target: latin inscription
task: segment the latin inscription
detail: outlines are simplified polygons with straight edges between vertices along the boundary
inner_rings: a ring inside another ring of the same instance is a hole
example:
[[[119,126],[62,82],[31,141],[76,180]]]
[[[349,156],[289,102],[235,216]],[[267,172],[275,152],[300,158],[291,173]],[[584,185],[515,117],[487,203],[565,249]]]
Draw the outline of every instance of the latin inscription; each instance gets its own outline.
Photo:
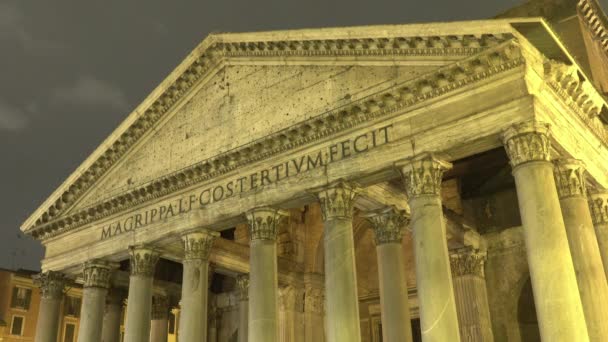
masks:
[[[222,184],[214,186],[186,195],[168,203],[164,203],[158,206],[116,221],[102,227],[101,241],[133,230],[189,212],[194,209],[203,208],[207,206],[249,191],[262,189],[263,187],[300,174],[325,166],[334,162],[360,154],[387,143],[390,141],[390,130],[393,125],[388,125],[331,145],[327,148],[310,154],[302,155],[251,174],[234,179]]]

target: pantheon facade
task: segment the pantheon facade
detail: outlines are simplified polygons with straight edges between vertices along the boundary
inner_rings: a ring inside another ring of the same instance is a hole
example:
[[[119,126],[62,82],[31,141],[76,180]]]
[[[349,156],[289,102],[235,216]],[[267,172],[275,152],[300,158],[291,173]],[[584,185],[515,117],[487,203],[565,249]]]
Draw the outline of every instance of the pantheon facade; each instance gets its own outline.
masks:
[[[167,329],[173,324],[179,341],[320,342],[491,341],[608,341],[608,104],[608,21],[596,0],[556,1],[530,1],[491,20],[245,33],[210,34],[173,71],[24,223],[21,229],[46,247],[41,272],[35,279],[42,290],[36,342],[57,341],[59,308],[65,289],[80,283],[83,289],[78,342],[120,341],[121,309],[124,305],[124,342],[167,341]],[[168,315],[179,317],[169,324]]]

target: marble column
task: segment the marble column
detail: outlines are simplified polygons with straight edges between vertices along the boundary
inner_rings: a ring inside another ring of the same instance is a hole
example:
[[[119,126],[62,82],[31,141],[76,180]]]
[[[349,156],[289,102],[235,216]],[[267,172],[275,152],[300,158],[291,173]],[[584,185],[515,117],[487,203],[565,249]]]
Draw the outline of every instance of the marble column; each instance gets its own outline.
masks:
[[[443,172],[451,167],[450,163],[438,159],[431,154],[422,154],[407,161],[400,166],[403,174],[411,212],[411,225],[413,232],[418,296],[420,309],[420,320],[422,337],[424,342],[455,341],[460,341],[448,252],[446,230],[440,194],[441,190]]]
[[[248,327],[249,285],[249,275],[245,274],[237,275],[236,281],[237,287],[237,291],[239,303],[239,314],[238,337],[238,342],[248,342]]]
[[[130,247],[130,279],[127,304],[125,335],[125,341],[132,342],[148,342],[150,336],[153,281],[156,264],[159,258],[159,254],[154,249],[144,246]]]
[[[324,307],[325,305],[324,292],[322,288],[309,285],[305,285],[304,312],[304,319],[305,331],[304,342],[324,342],[325,338],[324,329],[325,322],[324,315],[325,311]]]
[[[383,342],[411,342],[412,338],[407,281],[402,242],[403,229],[410,223],[404,213],[390,207],[366,216],[373,223],[374,239],[376,246],[379,277],[382,329]]]
[[[248,211],[246,214],[249,226],[250,236],[250,270],[248,328],[248,340],[254,342],[260,341],[269,342],[276,342],[278,337],[278,307],[277,303],[278,289],[277,260],[277,251],[276,238],[281,220],[289,214],[284,211],[272,208],[259,208]]]
[[[168,324],[169,302],[167,297],[162,295],[154,295],[152,298],[151,323],[150,336],[150,342],[167,342],[168,332]]]
[[[56,342],[58,333],[61,302],[63,298],[63,291],[67,280],[63,274],[55,271],[49,271],[39,274],[33,277],[35,284],[40,287],[41,293],[41,297],[36,330],[35,342]]]
[[[120,336],[121,314],[125,295],[123,291],[115,288],[111,288],[106,298],[106,303],[103,321],[101,342],[109,342],[120,341]]]
[[[554,173],[560,205],[565,226],[579,291],[587,325],[588,334],[591,341],[608,341],[608,290],[608,285],[604,271],[602,260],[587,200],[587,193],[585,181],[585,168],[581,161],[573,159],[562,159],[555,162]]]
[[[296,287],[292,285],[288,285],[279,289],[279,342],[302,342],[304,337],[304,325],[302,320],[302,316],[304,307],[304,289]]]
[[[220,318],[220,311],[215,301],[214,300],[210,306],[210,310],[208,319],[209,323],[208,336],[208,342],[218,342],[218,326]]]
[[[589,205],[592,219],[602,259],[605,276],[608,278],[608,191],[602,191],[600,192],[592,192],[589,196]]]
[[[205,229],[200,229],[183,234],[182,238],[185,255],[183,262],[183,275],[180,320],[179,331],[180,340],[185,341],[202,341],[207,338],[207,319],[209,279],[209,258],[214,240],[219,236],[219,233]]]
[[[102,335],[102,328],[104,311],[106,302],[106,298],[110,284],[110,279],[112,270],[109,262],[102,260],[95,260],[85,263],[83,273],[84,282],[83,287],[83,293],[80,318],[78,333],[78,342],[100,342]]]
[[[467,342],[490,342],[494,340],[491,323],[488,299],[485,279],[484,266],[486,258],[486,254],[478,250],[466,246],[465,248],[453,251],[450,256],[451,267],[460,332],[461,340]]]
[[[557,192],[550,155],[549,124],[533,121],[528,121],[514,125],[505,131],[503,135],[504,144],[512,166],[515,180],[529,268],[541,338],[545,341],[588,341],[588,335],[569,246]]]
[[[317,192],[324,222],[324,250],[326,305],[326,337],[329,342],[347,341],[352,342],[357,342],[361,341],[355,260],[355,254],[352,222],[353,208],[356,192],[354,187],[344,182],[336,182]]]

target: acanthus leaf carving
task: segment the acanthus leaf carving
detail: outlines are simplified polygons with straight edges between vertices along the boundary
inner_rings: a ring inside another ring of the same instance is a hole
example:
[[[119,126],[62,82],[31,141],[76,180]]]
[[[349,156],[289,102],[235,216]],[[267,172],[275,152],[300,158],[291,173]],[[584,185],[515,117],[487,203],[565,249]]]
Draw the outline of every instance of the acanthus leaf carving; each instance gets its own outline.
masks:
[[[279,230],[279,226],[285,218],[289,217],[289,213],[283,210],[269,207],[263,207],[259,208],[253,209],[246,213],[249,229],[251,241],[260,240],[269,240],[276,241],[277,234]]]
[[[410,199],[422,196],[439,196],[441,192],[442,179],[444,171],[448,170],[452,167],[451,163],[439,159],[430,153],[426,153],[417,156],[403,163],[398,163],[402,173],[406,188],[407,195]]]
[[[41,290],[42,298],[55,299],[60,299],[63,295],[64,288],[69,279],[62,273],[54,271],[47,271],[33,276],[34,284],[38,286]]]
[[[554,174],[558,195],[560,199],[571,197],[585,197],[587,193],[585,178],[585,169],[583,164],[580,160],[572,159],[561,159],[554,162]]]
[[[381,210],[370,213],[365,215],[372,224],[373,226],[375,244],[378,245],[389,243],[401,243],[404,229],[409,223],[409,219],[406,215],[405,211],[399,210],[394,207],[388,207]]]
[[[154,276],[156,264],[159,258],[159,253],[152,248],[144,246],[133,246],[129,248],[130,258],[130,272],[131,276],[139,276],[150,277]]]
[[[549,137],[550,131],[549,124],[533,120],[530,120],[513,125],[503,132],[503,139],[506,151],[509,157],[512,167],[516,167],[527,162],[542,161],[550,162],[550,146]]]

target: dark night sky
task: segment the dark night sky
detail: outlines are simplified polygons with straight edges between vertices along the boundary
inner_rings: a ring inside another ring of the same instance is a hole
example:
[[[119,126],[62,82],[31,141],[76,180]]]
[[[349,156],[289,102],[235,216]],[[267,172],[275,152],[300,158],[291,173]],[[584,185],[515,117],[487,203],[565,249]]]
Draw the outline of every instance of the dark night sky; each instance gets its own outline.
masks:
[[[20,233],[19,226],[69,175],[157,84],[210,32],[229,32],[381,24],[401,24],[419,22],[463,20],[488,18],[521,2],[521,0],[376,0],[372,1],[350,0],[271,0],[176,1],[158,0],[135,1],[109,0],[94,3],[75,0],[34,1],[30,0],[0,0],[0,142],[0,268],[21,268],[38,269],[43,250],[38,243]]]

